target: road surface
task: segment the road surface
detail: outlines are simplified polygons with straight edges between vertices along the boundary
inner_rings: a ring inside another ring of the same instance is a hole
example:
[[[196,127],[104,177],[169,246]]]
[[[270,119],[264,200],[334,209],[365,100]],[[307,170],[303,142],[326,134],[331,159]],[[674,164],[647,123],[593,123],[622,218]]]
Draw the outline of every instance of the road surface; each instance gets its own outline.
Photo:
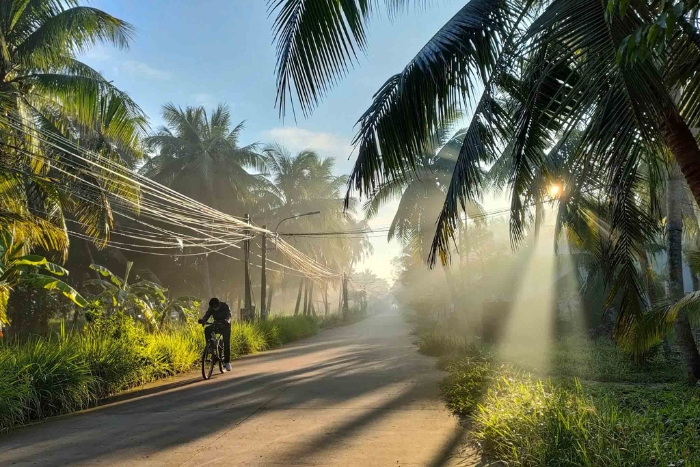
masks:
[[[246,357],[234,362],[232,372],[204,381],[196,372],[154,386],[123,400],[76,414],[56,418],[0,436],[0,466],[104,465],[153,466],[267,466],[271,465],[414,466],[471,465],[462,449],[465,431],[439,400],[437,383],[443,375],[435,369],[435,360],[418,354],[412,343],[409,328],[396,314],[381,314],[352,325],[325,331],[313,337],[279,349]]]

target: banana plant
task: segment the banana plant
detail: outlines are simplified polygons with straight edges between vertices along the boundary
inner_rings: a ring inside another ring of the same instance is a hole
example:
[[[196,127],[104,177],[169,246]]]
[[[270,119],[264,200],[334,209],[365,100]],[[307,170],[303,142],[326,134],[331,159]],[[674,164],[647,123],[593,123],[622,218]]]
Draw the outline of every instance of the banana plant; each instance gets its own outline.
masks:
[[[105,267],[93,263],[89,266],[104,278],[89,280],[84,282],[85,286],[98,288],[98,293],[94,294],[94,299],[102,303],[111,311],[139,312],[153,328],[157,327],[156,312],[153,303],[162,303],[168,301],[165,295],[166,289],[157,283],[146,280],[139,280],[133,284],[129,284],[129,278],[134,262],[127,262],[124,278],[118,276]]]
[[[182,317],[184,322],[188,320],[188,310],[194,309],[196,313],[198,313],[198,309],[201,302],[198,298],[191,296],[182,296],[162,301],[157,304],[160,313],[159,328],[163,329],[166,317],[172,312],[177,312]]]
[[[14,287],[25,284],[48,290],[54,290],[60,292],[78,306],[83,307],[88,303],[79,293],[68,284],[57,278],[57,276],[68,276],[68,271],[64,268],[49,261],[41,255],[29,254],[27,245],[23,242],[15,240],[11,232],[3,229],[0,233],[0,327],[10,324],[7,315],[8,302]]]

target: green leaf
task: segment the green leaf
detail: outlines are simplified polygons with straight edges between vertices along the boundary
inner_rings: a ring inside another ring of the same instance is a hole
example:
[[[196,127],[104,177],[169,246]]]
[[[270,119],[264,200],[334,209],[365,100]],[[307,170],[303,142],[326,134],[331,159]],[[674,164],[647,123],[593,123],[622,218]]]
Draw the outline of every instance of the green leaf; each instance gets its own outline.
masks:
[[[621,17],[624,17],[626,14],[629,2],[629,0],[621,0],[619,4],[619,13]]]
[[[675,14],[671,9],[668,13],[666,23],[666,31],[665,29],[667,41],[668,40],[672,38],[675,31],[675,24],[677,18]]]
[[[64,282],[54,277],[40,274],[34,274],[28,279],[30,283],[48,290],[57,290],[72,301],[78,306],[83,307],[88,304],[87,300],[76,290]]]
[[[654,46],[656,43],[657,38],[659,33],[661,29],[659,25],[655,23],[655,24],[651,25],[647,37],[647,43],[650,48]]]
[[[12,263],[13,266],[20,266],[24,265],[29,266],[42,266],[48,263],[48,261],[45,257],[38,255],[27,255],[16,259]]]
[[[123,281],[119,277],[114,274],[108,269],[102,266],[95,264],[90,264],[90,268],[96,271],[104,277],[108,277],[111,282],[118,287],[122,287]]]

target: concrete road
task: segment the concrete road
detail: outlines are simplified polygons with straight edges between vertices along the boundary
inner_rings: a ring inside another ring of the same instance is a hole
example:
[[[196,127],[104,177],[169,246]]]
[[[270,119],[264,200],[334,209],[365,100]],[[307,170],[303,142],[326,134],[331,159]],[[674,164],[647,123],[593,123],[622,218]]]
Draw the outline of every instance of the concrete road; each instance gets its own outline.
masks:
[[[272,351],[246,357],[235,362],[231,373],[217,374],[206,383],[196,372],[149,388],[127,399],[77,414],[56,418],[0,436],[0,466],[110,465],[149,466],[171,465],[178,466],[265,466],[269,465],[410,466],[473,465],[462,450],[464,430],[439,399],[437,383],[443,375],[435,369],[435,360],[418,354],[411,342],[410,329],[396,314],[386,314],[371,317],[357,324],[326,331],[304,341]]]

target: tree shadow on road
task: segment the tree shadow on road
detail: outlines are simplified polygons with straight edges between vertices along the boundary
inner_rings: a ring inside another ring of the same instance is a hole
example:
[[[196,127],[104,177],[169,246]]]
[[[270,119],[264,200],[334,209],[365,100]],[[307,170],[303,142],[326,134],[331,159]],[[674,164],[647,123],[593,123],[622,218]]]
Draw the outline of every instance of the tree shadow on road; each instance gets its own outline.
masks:
[[[189,378],[164,389],[156,388],[149,392],[83,413],[52,419],[44,423],[14,431],[0,439],[0,465],[46,465],[134,461],[158,454],[160,459],[197,446],[197,453],[210,448],[218,442],[236,442],[226,436],[240,424],[267,411],[294,408],[310,409],[337,406],[401,384],[407,388],[384,403],[350,420],[339,429],[319,439],[302,440],[299,449],[283,454],[296,456],[300,460],[308,459],[324,449],[330,449],[344,438],[366,427],[392,410],[427,399],[434,400],[437,391],[434,382],[415,384],[421,374],[416,374],[417,368],[432,369],[434,362],[418,355],[410,343],[399,349],[389,348],[379,340],[363,339],[359,345],[354,338],[327,342],[310,341],[243,359],[235,364],[233,374],[197,384]],[[297,358],[306,358],[311,353],[332,350],[331,357],[309,364],[298,365]],[[255,371],[272,363],[278,366],[268,371]],[[280,371],[287,363],[291,369]],[[417,367],[415,358],[422,359]],[[385,376],[390,369],[392,378]]]

